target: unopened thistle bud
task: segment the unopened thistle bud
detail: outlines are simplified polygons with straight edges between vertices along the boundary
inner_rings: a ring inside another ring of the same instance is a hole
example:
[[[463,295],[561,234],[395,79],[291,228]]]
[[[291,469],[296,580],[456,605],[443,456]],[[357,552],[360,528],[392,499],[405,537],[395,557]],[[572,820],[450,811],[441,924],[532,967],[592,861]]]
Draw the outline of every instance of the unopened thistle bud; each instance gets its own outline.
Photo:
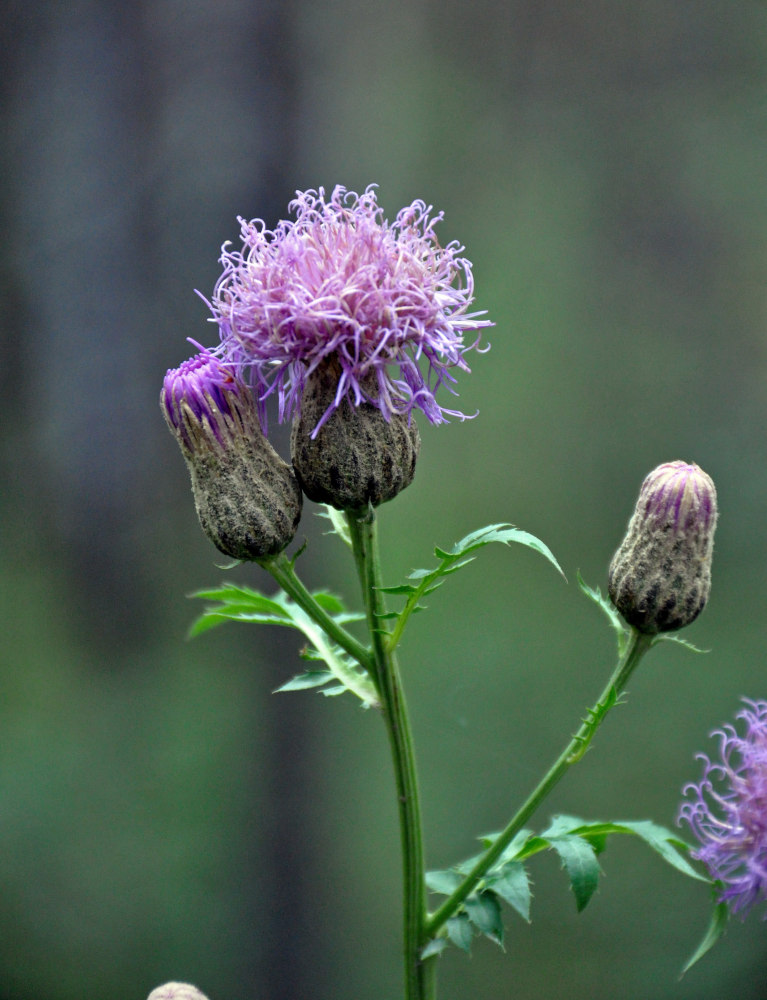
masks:
[[[410,415],[398,414],[385,415],[380,408],[362,399],[355,404],[345,397],[338,404],[339,380],[343,379],[341,365],[332,358],[319,364],[307,378],[299,414],[294,420],[291,437],[291,455],[298,480],[306,496],[316,502],[329,504],[340,510],[358,510],[390,500],[412,482],[420,445],[420,435]]]
[[[185,983],[169,982],[151,991],[148,1000],[208,1000],[195,986]]]
[[[204,531],[219,550],[236,559],[253,560],[281,552],[294,537],[301,513],[302,495],[293,471],[271,447],[260,426],[255,401],[249,389],[212,355],[202,352],[166,375],[160,401],[167,424],[178,442],[191,474],[192,490],[199,519]]]
[[[625,538],[612,560],[609,570],[608,587],[611,600],[629,624],[641,632],[649,634],[680,629],[694,621],[706,604],[710,591],[712,551],[717,515],[716,491],[712,479],[696,465],[675,461],[657,467],[645,479]]]

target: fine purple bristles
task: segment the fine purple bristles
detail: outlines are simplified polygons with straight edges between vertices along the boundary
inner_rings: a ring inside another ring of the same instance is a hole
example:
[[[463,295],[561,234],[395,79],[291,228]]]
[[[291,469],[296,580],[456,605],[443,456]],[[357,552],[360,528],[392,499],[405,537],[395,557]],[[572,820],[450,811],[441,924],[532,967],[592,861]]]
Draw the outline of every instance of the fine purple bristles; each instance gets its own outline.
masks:
[[[711,734],[719,739],[719,760],[712,761],[704,754],[696,755],[703,763],[703,773],[700,782],[687,784],[682,792],[688,799],[681,807],[678,821],[688,823],[701,845],[692,855],[705,863],[712,877],[721,881],[725,887],[719,899],[728,903],[732,912],[745,914],[754,904],[767,901],[767,701],[743,700],[746,707],[735,716],[745,724],[742,735],[729,723]]]
[[[478,344],[481,328],[494,325],[479,312],[468,312],[473,299],[472,267],[456,241],[442,248],[433,232],[443,213],[430,216],[432,209],[419,200],[400,211],[392,225],[385,220],[372,185],[361,196],[338,185],[327,199],[323,189],[299,192],[289,207],[295,218],[281,221],[272,232],[261,221],[240,219],[242,250],[222,246],[222,271],[210,303],[222,341],[214,353],[253,384],[263,423],[267,396],[276,393],[280,421],[290,419],[298,410],[307,375],[326,359],[334,359],[340,366],[338,393],[323,420],[346,399],[355,406],[369,401],[387,418],[421,409],[432,423],[441,423],[450,415],[464,418],[465,414],[442,407],[434,397],[441,385],[455,393],[452,368],[470,371],[463,355]],[[477,334],[466,343],[466,333]]]

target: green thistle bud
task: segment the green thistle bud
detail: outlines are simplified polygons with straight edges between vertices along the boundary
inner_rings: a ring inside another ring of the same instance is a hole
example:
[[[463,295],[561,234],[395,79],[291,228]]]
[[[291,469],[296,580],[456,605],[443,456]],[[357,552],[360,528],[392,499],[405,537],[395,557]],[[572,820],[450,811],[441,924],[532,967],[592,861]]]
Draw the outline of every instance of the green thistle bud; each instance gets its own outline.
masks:
[[[420,436],[414,422],[404,415],[394,414],[387,419],[379,408],[361,399],[354,406],[346,396],[338,403],[341,368],[336,359],[327,359],[307,377],[299,415],[294,419],[291,437],[292,460],[300,485],[307,497],[316,502],[329,504],[340,510],[358,510],[390,500],[411,483],[420,446]]]
[[[216,547],[225,554],[237,559],[254,560],[281,552],[294,537],[301,513],[302,495],[293,471],[272,448],[262,431],[252,393],[211,355],[201,354],[166,374],[160,402],[167,424],[177,440],[190,471],[195,504],[202,528]]]
[[[713,542],[718,513],[715,487],[711,478],[696,465],[676,461],[656,467],[645,479],[625,538],[611,562],[608,577],[608,587],[611,600],[629,624],[646,634],[680,629],[694,621],[706,604],[710,591]]]

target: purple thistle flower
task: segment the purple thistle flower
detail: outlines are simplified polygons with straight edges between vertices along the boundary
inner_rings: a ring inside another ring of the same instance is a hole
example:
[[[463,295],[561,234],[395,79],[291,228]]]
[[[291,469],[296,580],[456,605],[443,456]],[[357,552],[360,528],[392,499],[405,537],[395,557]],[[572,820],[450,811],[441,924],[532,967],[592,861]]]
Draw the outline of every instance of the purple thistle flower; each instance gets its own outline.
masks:
[[[719,901],[727,901],[733,912],[745,914],[756,902],[767,902],[767,701],[743,700],[746,706],[735,717],[745,723],[745,731],[741,737],[733,725],[728,724],[711,734],[719,739],[719,760],[712,762],[704,753],[696,756],[703,761],[703,774],[699,783],[684,786],[683,795],[690,797],[680,808],[678,823],[687,822],[702,846],[692,855],[706,864],[712,877],[725,885]]]
[[[327,201],[324,190],[299,192],[289,206],[296,220],[283,220],[270,232],[261,221],[240,219],[243,249],[237,252],[224,243],[221,260],[224,270],[215,287],[210,307],[218,324],[222,344],[215,352],[239,374],[249,368],[264,424],[266,397],[277,392],[280,422],[298,413],[306,378],[324,360],[335,356],[341,368],[336,394],[314,431],[347,399],[355,406],[369,401],[389,420],[394,414],[410,414],[419,407],[434,425],[465,414],[438,405],[434,394],[442,384],[454,393],[451,367],[469,371],[463,355],[478,344],[479,336],[465,344],[464,335],[492,325],[480,312],[468,312],[474,296],[471,263],[460,255],[463,249],[456,241],[441,247],[433,232],[443,213],[430,217],[431,208],[420,200],[401,210],[392,225],[385,220],[372,185],[361,196],[338,185]],[[425,377],[418,364],[425,359]]]

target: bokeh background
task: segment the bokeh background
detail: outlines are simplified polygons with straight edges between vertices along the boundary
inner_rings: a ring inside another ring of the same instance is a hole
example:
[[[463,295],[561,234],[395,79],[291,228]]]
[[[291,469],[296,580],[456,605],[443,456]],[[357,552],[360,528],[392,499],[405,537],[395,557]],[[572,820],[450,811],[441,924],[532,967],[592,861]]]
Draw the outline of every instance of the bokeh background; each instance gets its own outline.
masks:
[[[767,6],[754,0],[506,0],[332,0],[71,0],[3,3],[0,297],[0,608],[0,1000],[142,1000],[153,986],[173,977],[197,982],[213,1000],[390,1000],[400,995],[398,834],[383,726],[348,698],[269,693],[299,669],[298,637],[232,625],[188,643],[184,633],[198,609],[185,595],[228,577],[270,590],[270,580],[255,567],[226,573],[196,523],[184,465],[156,407],[163,374],[193,352],[185,337],[213,344],[216,334],[194,289],[211,292],[221,242],[238,237],[237,214],[278,222],[296,188],[376,183],[389,218],[417,196],[445,211],[441,240],[461,240],[475,264],[478,303],[496,323],[491,348],[459,382],[461,406],[478,419],[423,431],[416,482],[380,515],[388,582],[430,561],[431,551],[488,522],[510,521],[542,537],[561,560],[569,585],[529,550],[489,550],[432,598],[430,611],[413,621],[402,653],[421,770],[429,866],[444,867],[474,851],[474,835],[498,828],[559,750],[613,667],[612,635],[575,585],[576,570],[601,587],[645,472],[664,460],[696,460],[718,483],[721,511],[711,604],[688,637],[711,653],[701,658],[669,645],[649,656],[584,762],[562,783],[536,820],[562,810],[592,818],[649,818],[673,826],[682,783],[695,777],[708,732],[736,712],[740,696],[765,697],[767,438]],[[629,839],[608,848],[601,891],[579,917],[555,857],[534,858],[533,924],[507,913],[507,955],[480,941],[471,960],[456,951],[440,959],[443,1000],[532,1000],[567,993],[599,1000],[766,998],[765,926],[754,913],[680,982],[679,971],[708,923],[708,893]],[[304,578],[358,600],[347,557],[308,504],[301,528]]]

